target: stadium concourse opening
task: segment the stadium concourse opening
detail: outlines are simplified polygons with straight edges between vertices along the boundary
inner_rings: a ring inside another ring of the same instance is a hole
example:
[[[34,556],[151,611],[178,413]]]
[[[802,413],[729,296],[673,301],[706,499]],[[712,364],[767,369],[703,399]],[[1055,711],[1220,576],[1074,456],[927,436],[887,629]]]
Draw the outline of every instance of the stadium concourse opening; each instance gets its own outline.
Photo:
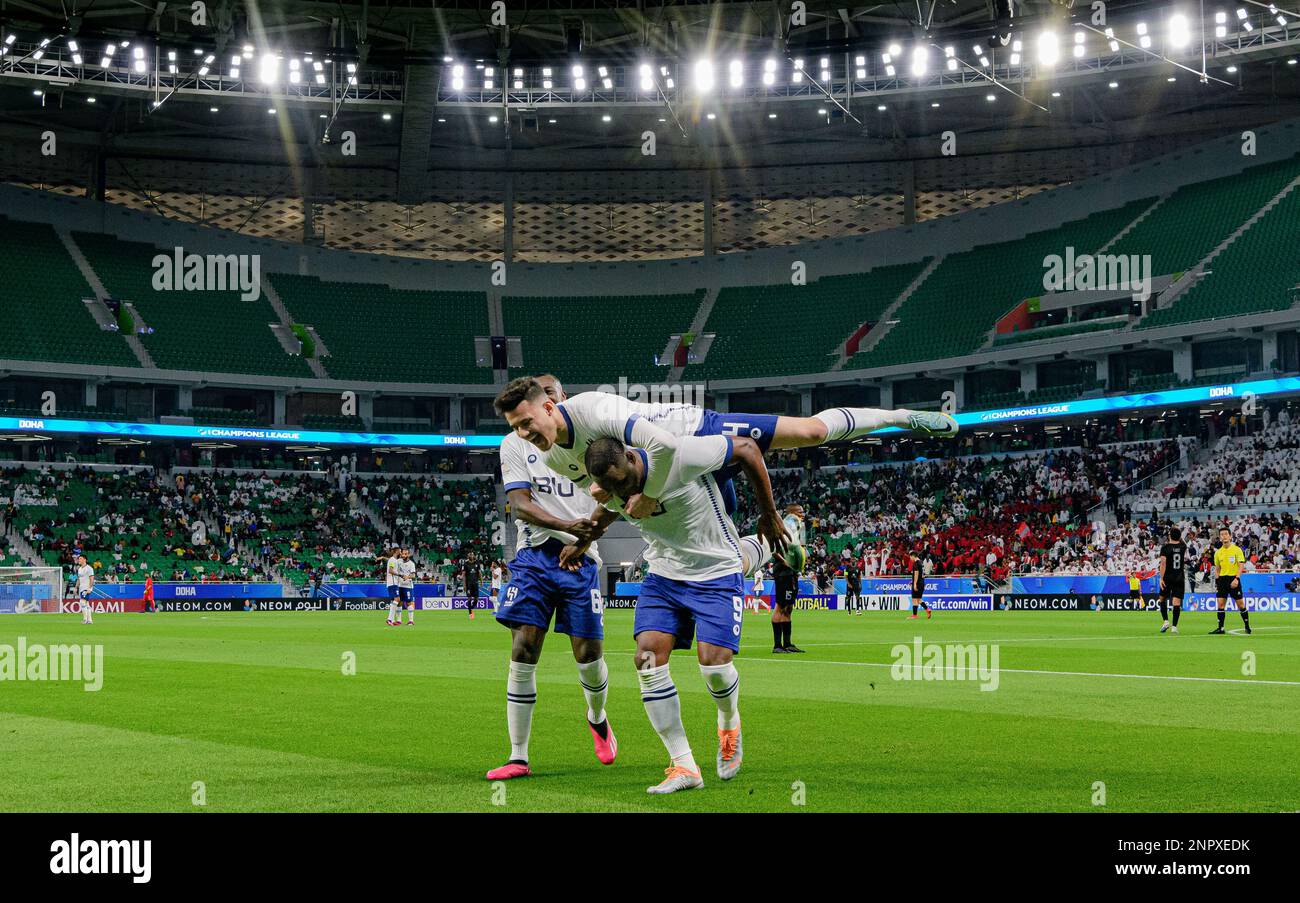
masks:
[[[293,864],[358,833],[327,813],[732,813],[879,816],[882,825],[823,826],[844,836],[952,837],[954,824],[909,816],[978,812],[963,832],[1031,865],[1077,854],[1072,880],[1150,864],[1173,874],[1239,875],[1272,854],[1262,823],[1039,821],[1043,813],[1245,814],[1295,810],[1300,654],[1300,11],[1292,4],[961,0],[856,6],[699,0],[395,4],[269,0],[163,9],[28,0],[0,9],[0,730],[8,757],[0,799],[44,877],[113,873],[151,884],[240,836],[240,874],[271,849]],[[241,814],[226,828],[150,820],[178,810]],[[386,821],[364,834],[442,844],[439,834]],[[534,856],[575,835],[565,827],[528,833]],[[74,824],[38,813],[139,815],[141,820]],[[1156,844],[1233,833],[1223,848]],[[428,821],[463,846],[472,823]],[[924,848],[962,875],[955,843]],[[257,815],[318,813],[291,828]],[[780,840],[765,871],[789,870]],[[1171,749],[1211,754],[1173,765]]]

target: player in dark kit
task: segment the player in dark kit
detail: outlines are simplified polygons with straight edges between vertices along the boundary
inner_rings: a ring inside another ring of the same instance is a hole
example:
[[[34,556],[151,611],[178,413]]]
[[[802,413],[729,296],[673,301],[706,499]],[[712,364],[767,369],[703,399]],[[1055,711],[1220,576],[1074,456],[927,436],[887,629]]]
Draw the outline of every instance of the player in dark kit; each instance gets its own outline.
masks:
[[[469,612],[469,616],[472,620],[478,603],[479,589],[479,576],[477,562],[468,562],[464,568],[464,582],[467,598],[466,606]]]
[[[1189,551],[1187,545],[1182,541],[1180,530],[1174,527],[1169,530],[1167,543],[1161,547],[1159,604],[1163,623],[1160,633],[1168,631],[1177,634],[1181,607],[1186,588],[1186,570]],[[1172,624],[1169,617],[1168,608],[1171,598],[1173,603]]]
[[[923,599],[925,580],[923,562],[920,557],[913,557],[911,569],[911,595],[912,599],[911,614],[908,619],[914,619],[918,617],[917,610],[919,606],[925,609],[928,618],[932,618],[932,611],[928,605]]]
[[[861,613],[861,573],[857,560],[851,560],[846,567],[846,605],[846,609],[854,614]]]
[[[799,576],[779,555],[773,558],[774,591],[771,621],[774,639],[773,653],[801,653],[805,651],[793,644],[791,637],[793,608],[796,602]],[[783,522],[787,531],[799,544],[803,545],[803,509],[801,505],[791,504],[786,507],[786,516]]]

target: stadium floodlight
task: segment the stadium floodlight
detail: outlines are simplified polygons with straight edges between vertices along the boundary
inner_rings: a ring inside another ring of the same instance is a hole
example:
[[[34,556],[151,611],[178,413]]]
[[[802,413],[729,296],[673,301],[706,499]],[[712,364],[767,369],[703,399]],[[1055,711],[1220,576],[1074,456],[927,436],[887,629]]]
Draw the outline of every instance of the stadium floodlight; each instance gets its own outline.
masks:
[[[513,86],[515,90],[523,90],[524,86],[524,70],[520,67],[515,67],[513,75],[514,77]]]
[[[97,101],[95,97],[92,96],[87,98],[87,103],[92,104],[96,103]]]
[[[1106,28],[1104,33],[1108,41],[1108,45],[1111,52],[1119,52],[1119,44],[1115,37],[1113,29],[1108,27]]]
[[[598,76],[601,78],[602,84],[605,90],[611,90],[613,86],[612,80],[609,76],[609,72],[606,66],[599,66],[597,72]]]
[[[729,64],[729,83],[731,88],[738,89],[743,86],[744,74],[744,67],[743,62],[739,59],[733,59]]]
[[[33,52],[32,57],[35,60],[40,60],[44,55],[45,49],[50,42],[50,38],[43,38],[40,42],[37,49]]]
[[[1171,46],[1180,49],[1186,47],[1190,41],[1190,26],[1187,17],[1180,13],[1174,13],[1168,21],[1168,39]]]
[[[797,84],[801,83],[803,79],[804,61],[801,57],[794,60],[792,75],[791,79],[793,84]]]
[[[887,106],[884,104],[877,105],[877,112],[884,112],[887,110]]]
[[[927,46],[923,45],[917,45],[912,49],[910,71],[913,76],[918,77],[924,76],[928,68],[929,60],[929,50]]]
[[[273,53],[266,53],[260,58],[258,79],[261,83],[270,85],[278,82],[279,74],[278,57]]]
[[[1284,15],[1281,14],[1275,4],[1269,4],[1269,13],[1274,16],[1279,25],[1285,27],[1287,24],[1287,20]]]
[[[1215,24],[1215,37],[1221,39],[1227,36],[1227,14],[1223,11],[1217,11],[1214,18]]]
[[[771,119],[775,119],[777,118],[777,114],[775,113],[768,113],[768,118]]]
[[[1242,29],[1248,32],[1253,30],[1253,26],[1249,20],[1247,12],[1244,8],[1237,8],[1236,15],[1241,24]]]
[[[242,56],[237,54],[232,56],[229,72],[229,78],[234,79],[238,79],[240,76],[240,65],[242,61]]]
[[[1151,38],[1148,32],[1148,28],[1145,22],[1139,22],[1136,27],[1136,31],[1139,38],[1139,45],[1144,49],[1149,49],[1151,45]]]
[[[710,92],[714,86],[714,76],[713,63],[708,60],[700,60],[695,63],[693,71],[694,77],[694,89],[701,94]]]
[[[820,59],[820,77],[824,83],[829,83],[831,79],[832,75],[830,67],[830,60],[827,56]]]
[[[549,91],[553,88],[552,69],[549,67],[543,67],[542,71],[543,79],[542,83],[543,89]]]
[[[1114,81],[1110,81],[1108,85],[1109,88],[1113,90],[1118,88],[1118,82]]]
[[[572,83],[572,90],[575,92],[584,92],[587,88],[587,84],[585,76],[585,70],[582,64],[575,64],[571,67]]]
[[[602,117],[602,121],[608,123],[612,121],[612,116],[609,114],[603,114]],[[709,118],[713,118],[711,113]]]
[[[494,90],[495,78],[495,71],[494,67],[486,67],[484,70],[484,90],[490,91]]]
[[[99,64],[102,69],[106,69],[111,64],[112,58],[117,49],[115,44],[111,43],[105,46]]]
[[[995,102],[997,96],[993,94],[986,94],[986,102]]]
[[[464,67],[461,63],[452,66],[452,90],[458,92],[464,91],[465,82],[464,77]]]
[[[1239,70],[1235,65],[1231,65],[1226,68],[1226,72],[1230,74],[1234,74]]]
[[[776,60],[769,58],[764,61],[763,68],[762,83],[766,86],[771,86],[775,84],[777,64]]]
[[[653,69],[649,63],[641,63],[638,69],[639,77],[639,85],[641,93],[652,93],[654,89]]]
[[[289,72],[289,80],[291,84],[299,84],[301,80],[301,62],[297,59],[291,59],[288,66]]]
[[[1046,67],[1053,67],[1059,60],[1059,37],[1054,31],[1045,30],[1037,37],[1037,56],[1039,64]]]
[[[145,57],[144,47],[138,46],[133,49],[133,70],[139,74],[144,74],[147,70],[147,61]]]

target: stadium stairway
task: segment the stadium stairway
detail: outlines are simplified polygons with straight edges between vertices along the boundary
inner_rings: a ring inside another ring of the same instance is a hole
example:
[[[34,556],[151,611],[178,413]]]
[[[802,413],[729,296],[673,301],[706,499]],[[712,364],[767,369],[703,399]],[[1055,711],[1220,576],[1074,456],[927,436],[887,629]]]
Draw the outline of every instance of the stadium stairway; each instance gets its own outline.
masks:
[[[6,522],[0,530],[5,537],[11,550],[21,557],[27,566],[42,566],[45,565],[36,549],[30,545],[23,536],[21,532]],[[12,566],[17,563],[8,563]]]
[[[279,330],[273,329],[288,354],[297,353],[298,341],[292,328],[294,321],[269,278],[262,281],[262,292],[279,319]],[[329,375],[320,359],[324,352],[323,345],[318,343],[314,357],[304,359],[314,376],[320,379],[330,379]],[[296,346],[285,345],[285,339],[281,337],[283,333],[293,337]],[[315,336],[315,331],[313,327],[310,331]]]
[[[876,326],[869,331],[860,344],[857,353],[867,353],[891,330],[896,312],[941,264],[945,257],[940,256],[933,259],[917,276],[913,281],[885,310]],[[840,357],[831,368],[832,372],[842,370],[853,357],[847,353],[848,336],[840,349]]]
[[[111,315],[103,305],[104,301],[111,296],[69,231],[65,229],[56,229],[58,237],[94,293],[97,303],[111,319]],[[126,344],[143,368],[157,368],[152,357],[136,335],[127,333],[122,336]],[[100,318],[92,310],[92,315],[98,322]]]
[[[1300,186],[1300,175],[1291,180],[1265,204],[1215,247],[1157,300],[1157,308],[1133,328],[1142,329],[1182,321],[1173,308],[1179,299],[1196,287],[1208,275],[1207,270],[1213,261],[1229,249],[1281,204]]]
[[[717,301],[719,290],[717,286],[706,289],[688,330],[693,336],[701,336],[706,328],[708,319]],[[670,371],[667,381],[670,384],[680,383],[685,367],[673,366]],[[672,348],[675,352],[676,345]]]

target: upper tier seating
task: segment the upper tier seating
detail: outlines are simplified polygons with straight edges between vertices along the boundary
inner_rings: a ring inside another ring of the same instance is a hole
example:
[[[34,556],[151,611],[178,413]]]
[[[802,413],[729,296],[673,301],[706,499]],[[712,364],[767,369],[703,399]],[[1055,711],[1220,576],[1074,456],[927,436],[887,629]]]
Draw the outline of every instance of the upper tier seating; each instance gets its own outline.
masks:
[[[1068,248],[1073,247],[1076,255],[1095,253],[1152,203],[1148,198],[1011,241],[981,246],[948,256],[897,311],[898,322],[871,351],[857,354],[849,365],[854,368],[876,367],[959,356],[982,347],[997,320],[1021,300],[1043,294],[1044,258],[1050,254],[1065,256]]]
[[[687,333],[705,292],[665,295],[638,295],[630,287],[627,295],[563,297],[504,297],[502,302],[506,333],[520,336],[525,368],[512,376],[552,371],[567,383],[617,384],[620,375],[632,382],[663,382],[673,361],[669,360],[656,365],[653,358],[662,353],[671,335]]]
[[[269,328],[278,318],[265,297],[243,301],[238,291],[157,291],[153,284],[155,255],[169,252],[144,243],[125,241],[109,235],[75,232],[74,238],[112,298],[132,302],[153,333],[139,337],[158,367],[168,369],[260,374],[290,377],[311,377],[311,372],[304,360],[286,353]]]
[[[16,222],[0,216],[0,267],[4,280],[3,322],[0,326],[0,358],[135,367],[140,365],[121,335],[101,329],[82,302],[94,294],[52,226],[38,223]]]
[[[330,353],[323,363],[332,378],[375,381],[469,383],[491,383],[492,370],[475,366],[474,337],[489,335],[487,297],[482,292],[445,292],[396,289],[380,284],[325,281],[313,276],[271,274],[269,279],[295,322],[314,326]]]
[[[717,334],[705,361],[685,369],[686,378],[741,378],[826,372],[836,360],[836,351],[853,332],[864,324],[878,322],[883,313],[929,264],[929,258],[916,262],[875,268],[865,273],[825,277],[801,286],[784,284],[721,289],[705,330]]]

